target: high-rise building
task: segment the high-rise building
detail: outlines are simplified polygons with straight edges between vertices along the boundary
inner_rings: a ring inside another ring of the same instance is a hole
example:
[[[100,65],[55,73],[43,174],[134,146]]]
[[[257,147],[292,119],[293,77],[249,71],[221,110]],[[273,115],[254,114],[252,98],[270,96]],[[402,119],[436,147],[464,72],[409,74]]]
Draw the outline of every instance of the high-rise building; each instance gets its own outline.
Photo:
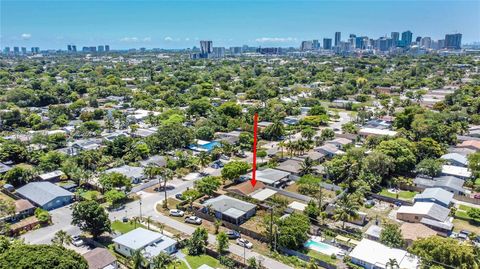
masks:
[[[403,46],[405,47],[409,47],[410,46],[412,42],[413,34],[412,32],[408,30],[409,31],[402,32],[401,38]]]
[[[302,51],[308,51],[313,49],[313,41],[302,41],[300,49]]]
[[[72,45],[71,48],[72,46],[72,52],[77,52],[77,50],[76,45]]]
[[[110,49],[109,45],[105,45],[105,52],[109,52],[110,50]]]
[[[102,45],[98,45],[97,51],[101,53],[102,52],[104,52],[104,46]]]
[[[391,32],[392,46],[395,47],[398,45],[399,41],[400,33],[398,32]]]
[[[208,41],[202,40],[201,42],[200,40],[201,52],[203,54],[208,54],[213,52],[213,43],[212,41]]]
[[[14,47],[13,50],[14,54],[19,54],[20,52],[20,48],[18,47]]]
[[[72,45],[67,45],[67,51],[70,52],[72,51]]]
[[[421,38],[420,42],[420,46],[426,48],[426,49],[431,48],[432,41],[430,37],[424,37],[422,38]]]
[[[335,32],[335,41],[334,45],[337,46],[339,46],[341,41],[341,32]]]
[[[461,44],[462,34],[458,33],[456,34],[446,34],[445,37],[445,48],[450,49],[461,49]]]
[[[217,58],[221,58],[225,57],[225,48],[223,47],[213,47],[213,52],[212,50],[213,57]]]
[[[364,49],[366,44],[364,44],[364,37],[355,37],[355,48],[358,49]]]
[[[320,45],[319,40],[313,40],[313,49],[317,50],[320,49]]]
[[[10,54],[10,47],[6,47],[3,49],[3,53],[6,54]]]
[[[441,39],[437,41],[438,43],[438,48],[436,49],[444,49],[445,47],[445,39]]]
[[[25,54],[23,55],[27,54],[27,48],[25,47],[21,47],[21,50],[22,54]]]
[[[330,38],[324,38],[323,41],[323,49],[327,50],[331,50],[332,48],[332,39]]]

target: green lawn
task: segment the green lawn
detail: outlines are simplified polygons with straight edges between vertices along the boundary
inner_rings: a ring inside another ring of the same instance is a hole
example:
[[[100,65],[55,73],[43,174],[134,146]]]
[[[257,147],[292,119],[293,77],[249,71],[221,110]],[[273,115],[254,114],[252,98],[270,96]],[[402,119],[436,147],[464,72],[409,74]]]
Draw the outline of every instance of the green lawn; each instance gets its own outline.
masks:
[[[328,255],[326,255],[322,253],[312,250],[309,250],[307,254],[309,256],[316,259],[321,260],[328,263],[332,264],[336,264],[337,263],[337,259],[333,259]]]
[[[480,185],[480,178],[478,178],[476,179],[474,184],[476,185]]]
[[[462,204],[460,204],[459,207],[460,210],[467,211],[471,208],[473,208]]]
[[[200,267],[201,265],[206,264],[214,268],[223,267],[218,260],[212,257],[207,255],[203,255],[195,256],[187,255],[188,251],[184,249],[185,250],[182,250],[185,255],[186,253],[186,259],[191,267],[192,269],[196,269]]]
[[[417,193],[418,192],[410,191],[403,191],[403,190],[398,193],[398,195],[398,199],[405,200],[412,200],[413,198]],[[383,189],[379,194],[385,196],[393,198],[396,198],[397,196],[396,196],[397,194],[389,192],[387,189]]]
[[[111,225],[112,230],[119,232],[123,234],[140,227],[145,228],[146,228],[145,226],[137,223],[135,228],[135,224],[133,223],[128,222],[126,223],[119,221],[114,221]]]

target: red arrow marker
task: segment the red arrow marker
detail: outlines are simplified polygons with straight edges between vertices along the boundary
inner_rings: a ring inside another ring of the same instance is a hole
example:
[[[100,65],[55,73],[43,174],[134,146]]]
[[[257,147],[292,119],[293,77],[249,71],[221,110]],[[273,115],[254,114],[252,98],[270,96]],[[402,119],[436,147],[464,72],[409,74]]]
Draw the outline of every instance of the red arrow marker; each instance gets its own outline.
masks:
[[[253,158],[252,171],[252,175],[251,182],[252,186],[255,186],[256,182],[256,164],[257,146],[257,137],[258,119],[258,115],[257,111],[254,115],[254,133],[253,152]]]

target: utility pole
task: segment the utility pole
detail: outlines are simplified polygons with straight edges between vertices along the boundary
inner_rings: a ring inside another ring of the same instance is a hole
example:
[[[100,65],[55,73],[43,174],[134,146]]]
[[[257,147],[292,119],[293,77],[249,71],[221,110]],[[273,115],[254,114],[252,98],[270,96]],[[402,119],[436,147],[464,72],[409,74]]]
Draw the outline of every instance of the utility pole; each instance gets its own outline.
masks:
[[[271,213],[270,216],[270,241],[271,249],[275,250],[273,245],[273,236],[274,238],[273,229],[273,205],[271,205],[270,208]]]

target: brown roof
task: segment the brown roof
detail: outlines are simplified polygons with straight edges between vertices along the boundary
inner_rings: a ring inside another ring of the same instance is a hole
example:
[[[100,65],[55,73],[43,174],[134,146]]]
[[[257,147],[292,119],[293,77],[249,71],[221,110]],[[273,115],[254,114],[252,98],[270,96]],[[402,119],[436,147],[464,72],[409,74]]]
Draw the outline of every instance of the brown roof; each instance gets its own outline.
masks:
[[[414,241],[418,239],[423,238],[429,237],[434,235],[438,235],[436,231],[420,223],[405,223],[401,225],[400,229],[404,239],[406,240],[410,240]]]
[[[467,141],[463,141],[458,147],[471,148],[475,148],[476,150],[480,150],[480,141],[472,140],[465,140]]]
[[[242,183],[228,188],[228,190],[233,192],[239,194],[246,196],[252,193],[257,190],[263,189],[265,188],[265,184],[263,182],[257,181],[257,183],[253,187],[250,181],[246,181]]]
[[[110,252],[110,251],[104,248],[96,248],[84,254],[83,253],[84,258],[88,261],[89,269],[101,269],[115,262],[116,258]]]
[[[16,206],[15,212],[22,212],[26,210],[34,208],[34,206],[27,200],[25,199],[15,200],[15,208]]]

